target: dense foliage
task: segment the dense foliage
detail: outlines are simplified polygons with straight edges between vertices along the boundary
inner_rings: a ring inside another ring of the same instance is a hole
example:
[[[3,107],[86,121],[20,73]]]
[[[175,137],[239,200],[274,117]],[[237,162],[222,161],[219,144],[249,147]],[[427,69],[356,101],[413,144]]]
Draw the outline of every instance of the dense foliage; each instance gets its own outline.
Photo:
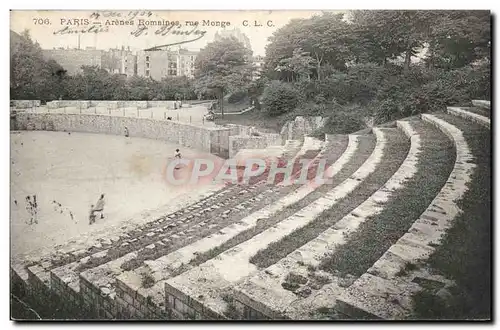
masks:
[[[320,115],[335,118],[336,123],[345,121],[347,127],[335,129],[343,132],[355,126],[350,118],[356,115],[364,116],[355,123],[379,123],[423,112],[443,109],[447,105],[464,105],[476,98],[490,99],[490,64],[491,48],[490,13],[486,11],[376,11],[353,11],[345,13],[325,13],[306,19],[294,19],[270,36],[263,67],[264,71],[259,80],[252,81],[251,51],[234,38],[225,38],[209,43],[200,51],[195,64],[195,78],[171,77],[158,81],[142,77],[128,77],[109,73],[96,67],[84,67],[81,74],[69,76],[57,62],[44,60],[40,46],[31,40],[27,32],[11,39],[11,99],[100,99],[163,100],[168,99],[219,98],[222,112],[224,101],[230,104],[246,102],[254,104],[269,116]],[[354,114],[352,108],[363,108]],[[346,117],[337,113],[349,111]]]
[[[300,98],[298,90],[294,88],[294,86],[290,84],[279,81],[272,81],[265,89],[262,98],[262,103],[266,108],[269,115],[273,116],[282,114],[287,112],[295,108],[299,104]]]
[[[325,13],[308,19],[294,19],[274,33],[267,47],[264,68],[268,79],[291,83],[288,88],[305,96],[295,109],[289,107],[288,94],[281,94],[282,101],[276,99],[271,103],[265,103],[264,111],[273,116],[286,112],[288,116],[311,111],[311,115],[321,115],[331,117],[333,122],[345,122],[345,127],[337,123],[329,133],[345,132],[363,122],[379,123],[420,113],[444,109],[446,105],[467,105],[471,99],[490,99],[490,56],[491,50],[490,13],[486,11],[353,11],[346,14]],[[367,110],[355,114],[365,116],[357,120],[353,120],[352,107],[363,107]],[[274,82],[267,88],[275,88],[280,85]],[[279,93],[266,92],[279,98]],[[337,112],[347,112],[341,115]]]
[[[42,51],[39,45],[31,40],[28,32],[24,32],[19,36],[15,34],[11,34],[11,80],[10,85],[11,99],[38,99],[44,101],[56,100],[60,98],[74,100],[80,99],[87,100],[162,100],[185,99],[197,99],[194,80],[186,77],[167,77],[159,81],[143,77],[129,77],[119,74],[112,74],[96,66],[83,66],[81,73],[73,76],[67,75],[65,70],[53,60],[47,61],[43,58]],[[209,93],[200,95],[209,98],[214,96]]]
[[[234,37],[229,38],[223,38],[207,44],[207,46],[200,50],[195,62],[195,69],[196,89],[201,92],[215,92],[219,100],[219,104],[222,114],[224,114],[223,102],[225,94],[241,91],[248,87],[252,77],[252,73],[253,69],[251,59],[252,52]]]

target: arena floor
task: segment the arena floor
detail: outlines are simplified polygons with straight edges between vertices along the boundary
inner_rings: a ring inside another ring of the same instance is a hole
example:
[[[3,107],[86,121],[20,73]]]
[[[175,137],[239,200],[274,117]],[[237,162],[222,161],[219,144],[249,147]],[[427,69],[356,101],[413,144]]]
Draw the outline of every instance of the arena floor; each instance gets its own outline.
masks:
[[[23,132],[11,132],[11,255],[15,256],[61,244],[83,233],[106,230],[131,221],[137,222],[146,221],[145,210],[151,210],[170,205],[185,205],[199,198],[210,191],[220,188],[209,184],[186,186],[174,186],[166,182],[164,172],[169,160],[173,159],[174,151],[178,146],[160,141],[138,138],[127,138],[119,136],[79,133],[45,132]],[[89,225],[89,212],[91,204],[95,204],[101,193],[105,194],[106,203],[103,220],[98,217],[95,224]],[[31,223],[26,201],[26,195],[36,195],[38,207],[37,223]],[[184,158],[193,158],[201,156],[198,151],[180,148]],[[212,154],[202,156],[215,158]]]

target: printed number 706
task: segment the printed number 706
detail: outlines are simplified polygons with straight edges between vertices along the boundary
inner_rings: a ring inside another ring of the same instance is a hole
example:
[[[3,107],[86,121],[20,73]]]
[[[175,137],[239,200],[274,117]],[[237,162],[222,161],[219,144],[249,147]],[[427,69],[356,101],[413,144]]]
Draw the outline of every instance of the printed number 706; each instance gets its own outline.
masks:
[[[49,19],[48,18],[42,19],[44,18],[33,18],[33,21],[35,25],[49,25],[51,24]]]

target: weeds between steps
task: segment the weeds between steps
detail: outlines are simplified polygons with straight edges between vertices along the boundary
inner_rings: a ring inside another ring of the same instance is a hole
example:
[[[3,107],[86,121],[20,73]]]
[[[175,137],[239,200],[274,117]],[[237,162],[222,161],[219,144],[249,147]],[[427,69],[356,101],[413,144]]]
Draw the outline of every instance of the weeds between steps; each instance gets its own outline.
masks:
[[[456,286],[449,288],[450,298],[445,300],[429,291],[423,291],[413,297],[416,317],[428,319],[490,319],[492,315],[491,294],[491,206],[491,131],[475,123],[450,115],[435,115],[462,130],[477,165],[471,177],[471,181],[467,185],[468,189],[461,200],[457,201],[457,205],[463,212],[453,220],[453,224],[444,236],[442,243],[430,257],[427,264],[433,271],[455,281]]]
[[[454,145],[447,137],[436,128],[423,122],[417,123],[413,122],[413,126],[417,131],[425,133],[421,135],[421,144],[422,148],[414,177],[407,181],[404,186],[393,194],[380,213],[368,218],[361,224],[356,232],[352,233],[347,242],[341,246],[331,255],[322,261],[320,268],[330,272],[339,272],[341,276],[348,274],[360,276],[380,258],[386,250],[402,236],[427,208],[446,182],[453,168],[455,157]]]
[[[368,176],[355,190],[339,201],[331,208],[324,211],[313,220],[306,225],[296,230],[278,241],[272,243],[266,248],[257,252],[249,261],[260,268],[266,268],[275,263],[308,242],[314,239],[324,231],[331,227],[339,220],[354,209],[369,197],[385,183],[400,166],[405,158],[409,148],[409,141],[400,131],[396,130],[388,132],[388,141],[381,161],[373,173]]]

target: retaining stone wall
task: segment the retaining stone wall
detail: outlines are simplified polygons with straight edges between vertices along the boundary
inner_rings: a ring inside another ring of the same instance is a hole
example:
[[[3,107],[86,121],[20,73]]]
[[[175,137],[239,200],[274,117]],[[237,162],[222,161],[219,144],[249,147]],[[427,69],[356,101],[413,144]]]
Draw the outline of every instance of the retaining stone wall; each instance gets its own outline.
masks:
[[[326,119],[319,116],[312,116],[306,117],[302,116],[298,116],[292,121],[288,121],[282,128],[280,133],[283,140],[289,140],[300,139],[307,135],[311,134],[316,130],[324,126]]]
[[[38,107],[41,105],[41,101],[39,100],[11,100],[11,107],[13,107],[19,109],[25,109],[29,108]]]
[[[86,100],[54,100],[56,101],[47,102],[47,107],[50,109],[69,107],[75,107],[78,109],[86,109],[90,107],[103,107],[107,109],[114,109],[132,107],[139,109],[156,108],[161,108],[174,109],[174,101],[116,101]],[[30,108],[34,106],[40,106],[40,101],[26,100],[13,100],[15,108]]]
[[[198,126],[190,124],[171,121],[162,121],[144,118],[119,117],[99,115],[59,114],[43,113],[18,113],[16,116],[16,127],[20,130],[40,130],[65,131],[119,135],[123,135],[125,125],[129,130],[130,136],[154,139],[164,140],[184,146],[206,152],[211,152],[216,149],[219,153],[228,153],[229,145],[229,135],[231,130],[228,128],[211,128]]]
[[[241,149],[264,149],[270,146],[277,146],[281,145],[281,138],[279,134],[264,134],[260,136],[239,135],[235,136],[229,136],[229,157],[231,158],[235,156]]]

